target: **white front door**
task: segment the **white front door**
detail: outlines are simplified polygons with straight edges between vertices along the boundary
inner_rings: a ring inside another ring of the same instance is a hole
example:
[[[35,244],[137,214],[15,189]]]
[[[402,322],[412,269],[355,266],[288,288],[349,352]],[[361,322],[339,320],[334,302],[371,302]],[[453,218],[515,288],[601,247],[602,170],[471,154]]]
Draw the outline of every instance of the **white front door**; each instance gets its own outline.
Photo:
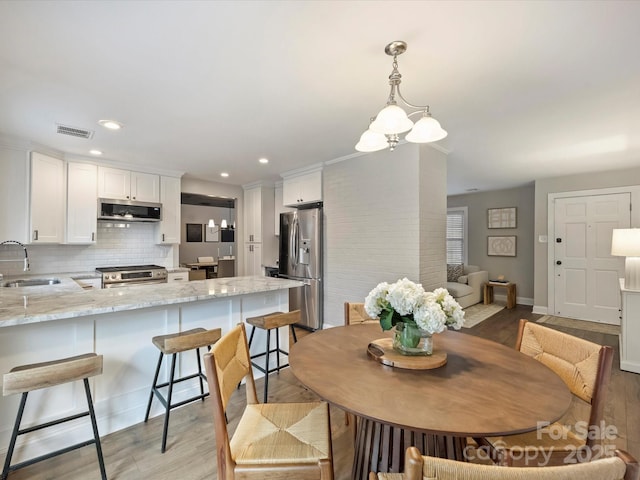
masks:
[[[555,238],[549,240],[554,243],[555,315],[610,324],[620,324],[619,313],[619,289],[618,278],[624,277],[624,258],[611,256],[611,237],[613,228],[630,228],[631,206],[631,197],[630,193],[620,193],[555,199]]]

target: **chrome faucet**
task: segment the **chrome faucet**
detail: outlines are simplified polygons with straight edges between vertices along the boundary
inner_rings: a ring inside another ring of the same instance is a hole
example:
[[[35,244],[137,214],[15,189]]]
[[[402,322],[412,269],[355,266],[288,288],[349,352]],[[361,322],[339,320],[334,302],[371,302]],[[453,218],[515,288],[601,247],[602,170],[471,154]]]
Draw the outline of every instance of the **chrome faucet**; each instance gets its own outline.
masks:
[[[10,244],[14,244],[18,245],[22,247],[24,251],[24,267],[23,269],[25,272],[30,270],[30,267],[28,254],[26,246],[20,242],[13,240],[5,240],[7,241],[0,242],[0,245]],[[15,260],[1,260],[4,261],[17,261]]]

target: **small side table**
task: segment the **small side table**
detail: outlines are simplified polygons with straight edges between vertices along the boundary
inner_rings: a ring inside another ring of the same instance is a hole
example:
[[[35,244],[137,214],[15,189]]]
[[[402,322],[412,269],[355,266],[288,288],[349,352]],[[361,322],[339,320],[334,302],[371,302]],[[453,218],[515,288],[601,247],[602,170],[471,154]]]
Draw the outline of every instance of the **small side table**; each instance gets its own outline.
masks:
[[[484,284],[484,303],[485,305],[493,303],[493,287],[499,287],[506,288],[507,292],[507,303],[506,307],[509,309],[514,308],[516,304],[516,284],[511,282],[490,282]]]

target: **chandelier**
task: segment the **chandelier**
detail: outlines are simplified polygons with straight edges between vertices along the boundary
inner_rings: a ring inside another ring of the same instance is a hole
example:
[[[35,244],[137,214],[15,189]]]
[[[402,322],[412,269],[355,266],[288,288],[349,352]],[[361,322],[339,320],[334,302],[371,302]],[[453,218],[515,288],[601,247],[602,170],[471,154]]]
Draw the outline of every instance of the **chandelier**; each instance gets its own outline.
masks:
[[[409,131],[405,138],[408,142],[419,143],[428,143],[440,140],[446,137],[447,133],[436,119],[432,117],[428,106],[414,105],[405,100],[400,91],[401,75],[398,70],[397,57],[406,51],[408,45],[403,41],[393,41],[385,47],[385,54],[393,56],[392,71],[389,77],[389,82],[391,89],[386,105],[370,122],[369,128],[363,133],[355,147],[359,152],[374,152],[389,147],[392,152],[400,140],[399,134]],[[397,105],[396,98],[397,96],[406,106],[416,110],[407,114],[404,109]],[[421,115],[420,119],[414,124],[410,117],[416,115]]]

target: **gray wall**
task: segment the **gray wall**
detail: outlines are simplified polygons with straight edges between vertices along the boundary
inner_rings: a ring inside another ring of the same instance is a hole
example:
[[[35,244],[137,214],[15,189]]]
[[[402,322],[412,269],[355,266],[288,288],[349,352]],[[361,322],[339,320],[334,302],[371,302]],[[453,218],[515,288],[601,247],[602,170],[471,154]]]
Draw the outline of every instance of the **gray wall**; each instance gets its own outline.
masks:
[[[237,275],[244,271],[244,258],[243,243],[244,233],[243,229],[244,207],[244,191],[241,186],[231,185],[215,182],[183,177],[181,181],[181,192],[230,198],[235,198],[235,211],[236,225],[234,254],[236,258],[236,269]],[[184,223],[198,223],[196,222],[187,222],[183,217],[181,220],[182,236],[185,230]],[[183,262],[182,247],[187,245],[183,238],[181,245],[180,256],[180,262]],[[185,252],[184,258],[192,257],[193,253]],[[217,256],[217,244],[213,243],[210,245],[216,245],[215,256]],[[212,256],[211,252],[203,256]],[[192,260],[185,260],[189,262]]]
[[[212,256],[216,260],[219,256],[230,255],[235,255],[237,252],[237,241],[232,243],[228,242],[205,242],[205,234],[204,230],[210,218],[214,219],[217,226],[219,226],[222,219],[225,218],[230,226],[235,220],[235,209],[194,205],[187,205],[183,204],[181,207],[181,243],[179,249],[179,260],[180,264],[196,262],[198,256]],[[186,242],[186,224],[203,224],[203,235],[202,242]]]
[[[495,278],[499,275],[504,275],[506,279],[516,283],[518,303],[533,304],[534,290],[534,206],[535,190],[533,185],[520,188],[486,192],[482,192],[448,197],[447,202],[447,207],[459,207],[466,206],[468,210],[468,264],[476,265],[489,272],[489,278]],[[504,207],[517,207],[517,227],[506,229],[488,229],[487,224],[487,209]],[[487,236],[513,235],[517,236],[516,245],[516,257],[487,256]],[[504,293],[497,290],[496,294]]]
[[[549,194],[563,192],[589,190],[640,185],[640,167],[635,168],[574,175],[539,180],[535,182],[535,227],[534,236],[547,235],[548,229],[548,200]],[[547,243],[535,242],[534,247],[534,264],[535,274],[534,297],[535,305],[539,313],[544,313],[548,305],[548,247]],[[632,194],[632,227],[640,227],[637,216],[640,212],[640,200]]]

